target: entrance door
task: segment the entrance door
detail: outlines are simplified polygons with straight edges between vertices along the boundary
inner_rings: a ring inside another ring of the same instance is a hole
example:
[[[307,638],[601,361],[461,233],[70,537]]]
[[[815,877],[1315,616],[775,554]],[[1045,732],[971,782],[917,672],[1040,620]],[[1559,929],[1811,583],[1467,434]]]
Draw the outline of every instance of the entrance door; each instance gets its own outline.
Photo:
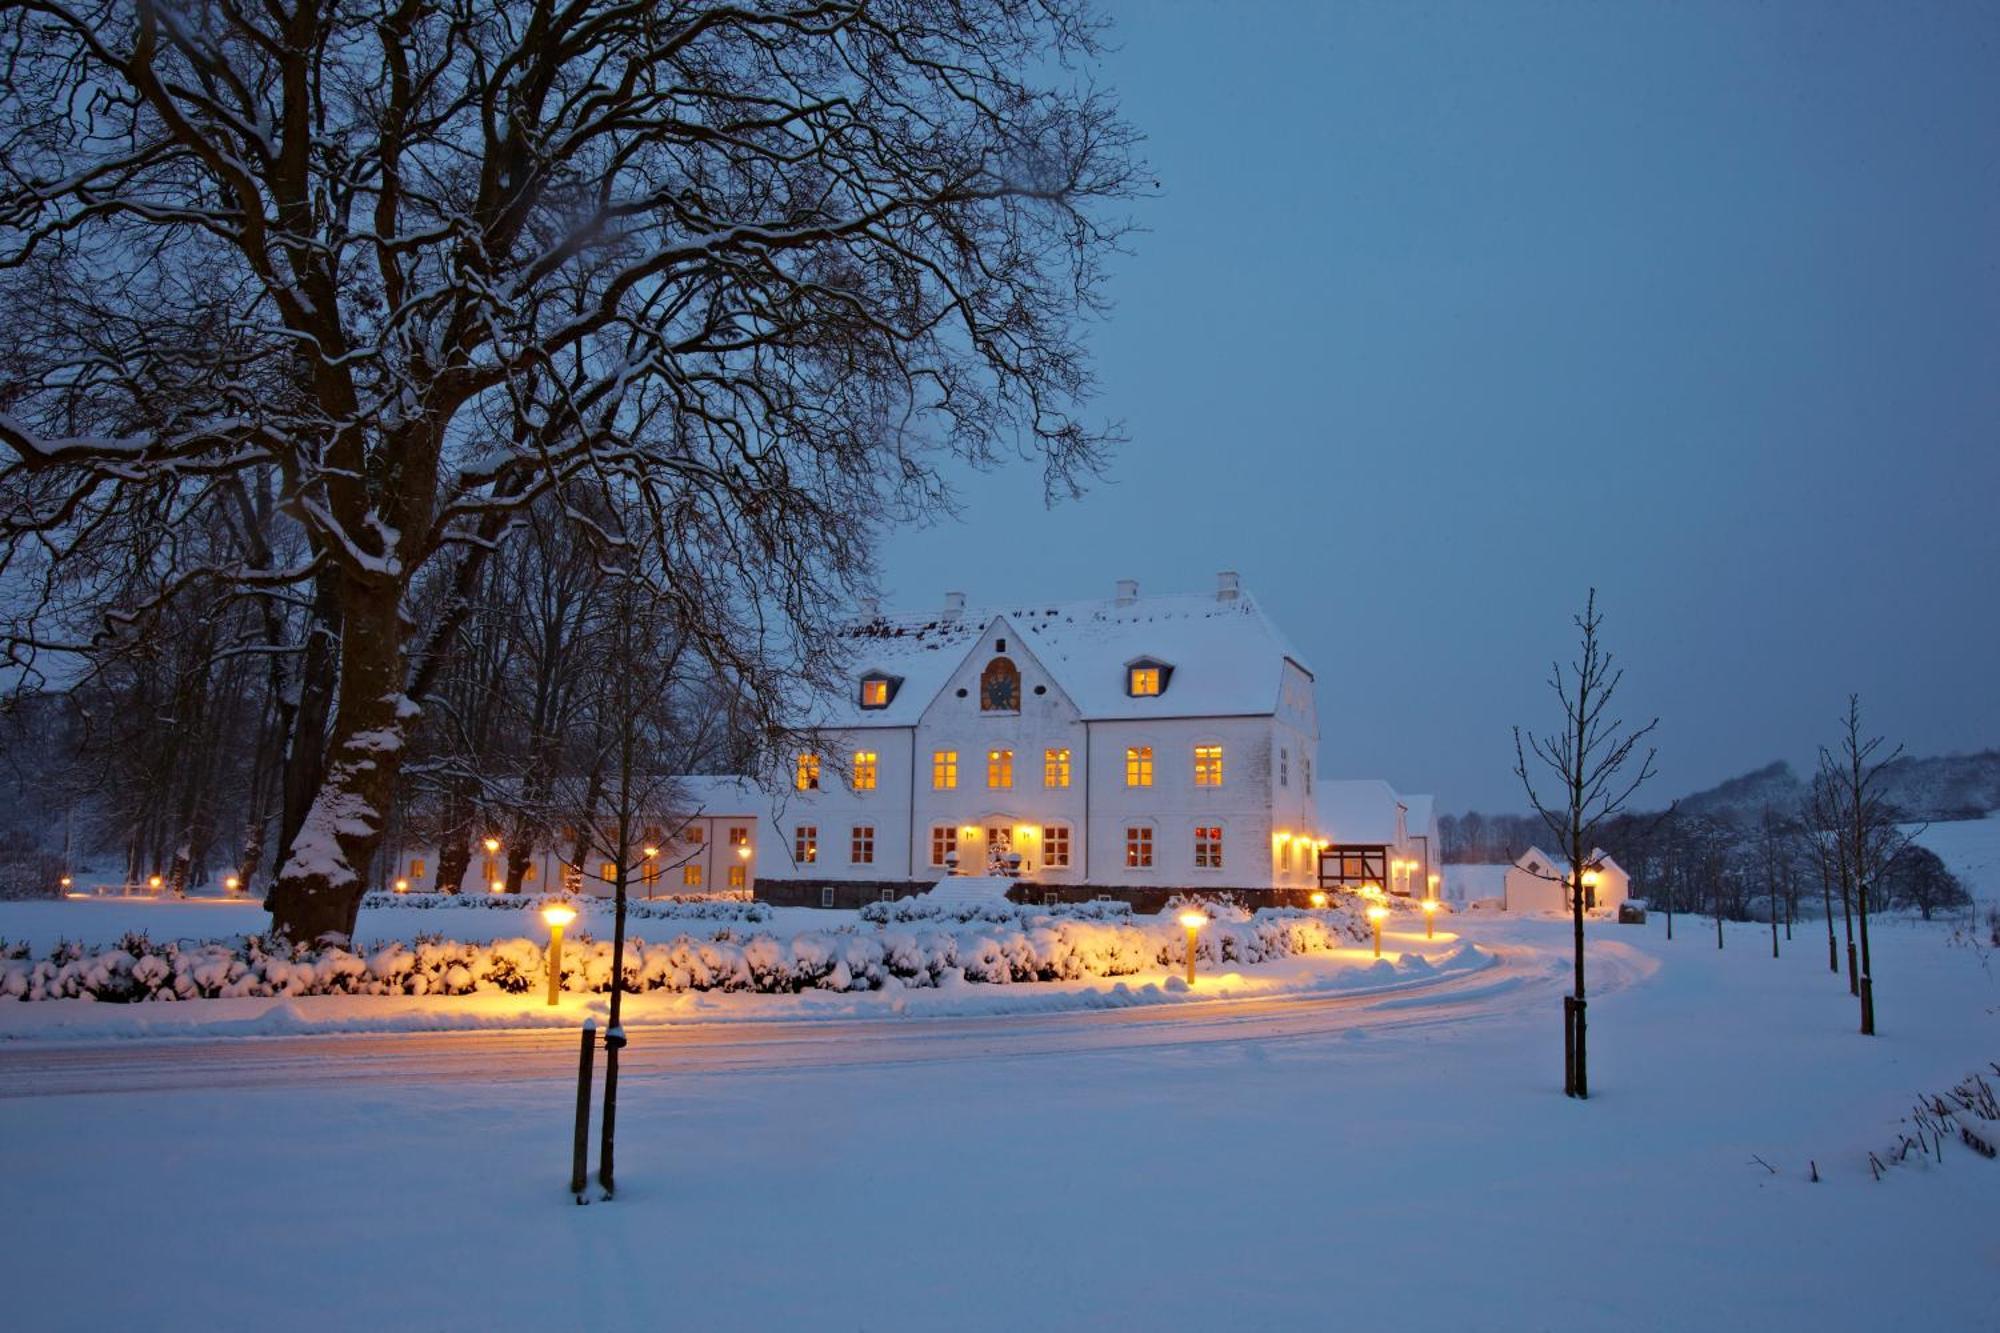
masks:
[[[1004,875],[1009,873],[1008,856],[1012,849],[1012,826],[988,826],[985,831],[986,839],[986,875]]]

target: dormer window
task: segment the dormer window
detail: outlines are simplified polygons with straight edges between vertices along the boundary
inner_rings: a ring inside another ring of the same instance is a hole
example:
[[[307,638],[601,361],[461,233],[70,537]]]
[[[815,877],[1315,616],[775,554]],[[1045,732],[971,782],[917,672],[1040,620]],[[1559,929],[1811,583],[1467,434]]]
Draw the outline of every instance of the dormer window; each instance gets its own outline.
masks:
[[[883,674],[871,674],[861,678],[860,705],[863,709],[879,709],[887,707],[892,700],[900,683],[900,678]]]
[[[1141,658],[1127,664],[1126,694],[1131,697],[1137,698],[1158,696],[1164,692],[1170,681],[1173,669],[1171,665],[1149,658]]]

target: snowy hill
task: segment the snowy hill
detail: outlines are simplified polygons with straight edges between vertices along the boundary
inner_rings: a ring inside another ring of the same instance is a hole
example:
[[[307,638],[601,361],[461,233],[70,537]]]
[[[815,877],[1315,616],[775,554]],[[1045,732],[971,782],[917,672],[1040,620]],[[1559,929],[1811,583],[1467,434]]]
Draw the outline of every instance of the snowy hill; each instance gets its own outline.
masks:
[[[1889,765],[1882,774],[1888,801],[1912,819],[1966,820],[2000,809],[2000,749],[1969,754],[1902,758]],[[1806,794],[1806,781],[1789,763],[1779,761],[1682,798],[1679,805],[1684,812],[1737,820],[1753,820],[1768,806],[1784,810],[1796,810]]]

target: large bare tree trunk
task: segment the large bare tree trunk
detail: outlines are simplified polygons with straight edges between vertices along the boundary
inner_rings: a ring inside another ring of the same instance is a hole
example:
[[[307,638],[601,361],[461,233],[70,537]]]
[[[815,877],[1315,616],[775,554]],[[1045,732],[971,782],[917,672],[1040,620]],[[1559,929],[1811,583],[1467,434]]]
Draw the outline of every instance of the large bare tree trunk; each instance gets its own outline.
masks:
[[[290,848],[269,900],[275,930],[295,941],[315,941],[329,934],[351,939],[365,885],[365,869],[373,863],[392,796],[407,727],[414,711],[403,691],[399,589],[393,580],[348,577],[342,590],[341,671],[330,758],[320,787]]]

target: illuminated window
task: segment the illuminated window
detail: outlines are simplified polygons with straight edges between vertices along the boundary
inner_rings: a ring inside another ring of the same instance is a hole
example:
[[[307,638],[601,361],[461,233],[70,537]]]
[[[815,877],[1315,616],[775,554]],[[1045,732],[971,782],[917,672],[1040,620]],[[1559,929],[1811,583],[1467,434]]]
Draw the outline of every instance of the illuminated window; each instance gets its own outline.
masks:
[[[1153,783],[1153,751],[1150,746],[1140,747],[1127,747],[1125,754],[1125,785],[1129,787],[1151,787]]]
[[[1068,826],[1045,826],[1042,831],[1044,865],[1049,868],[1067,868],[1070,863],[1070,831]]]
[[[1198,745],[1194,747],[1194,784],[1199,787],[1215,787],[1223,784],[1223,746],[1217,745]]]
[[[947,866],[947,856],[956,853],[958,845],[958,831],[956,826],[933,826],[931,830],[931,857],[930,864],[935,867]]]
[[[533,862],[529,862],[525,867],[523,873],[523,880],[531,882],[537,880],[537,865]]]
[[[1218,826],[1196,826],[1194,833],[1194,863],[1197,868],[1218,869],[1222,867],[1222,829]]]
[[[812,864],[817,862],[817,826],[801,826],[795,828],[795,860],[801,864]]]
[[[853,764],[853,788],[857,791],[876,790],[878,783],[878,757],[876,752],[863,751],[855,753]]]
[[[698,846],[704,842],[704,826],[697,824],[691,824],[683,832],[683,838],[689,844]]]
[[[1161,692],[1161,669],[1156,666],[1138,666],[1129,669],[1128,686],[1128,693],[1135,697],[1158,696]]]
[[[683,866],[683,886],[697,888],[703,885],[703,867],[698,863],[689,863]]]
[[[948,790],[956,788],[958,779],[958,753],[953,750],[935,750],[933,754],[933,790]]]
[[[1046,788],[1068,788],[1071,784],[1071,751],[1066,748],[1051,748],[1045,750],[1044,784]]]
[[[607,882],[614,881],[617,873],[616,866],[610,862],[604,862],[601,866],[600,878]]]
[[[875,830],[873,826],[854,826],[851,831],[850,861],[854,864],[872,864],[874,860]]]
[[[1009,750],[990,750],[987,757],[987,785],[991,788],[1011,788],[1013,784],[1013,752]]]
[[[414,859],[410,862],[409,877],[413,879],[422,879],[426,873],[426,862],[422,859]]]
[[[733,826],[728,829],[728,842],[731,847],[741,847],[748,845],[749,835],[748,827],[738,826]]]
[[[819,789],[820,783],[821,764],[820,755],[809,753],[802,753],[798,756],[796,770],[796,788],[801,791]]]
[[[1127,868],[1150,868],[1153,864],[1153,829],[1145,826],[1136,826],[1125,829]]]
[[[745,866],[739,863],[728,867],[728,887],[739,889],[746,887],[747,881],[747,870]]]
[[[886,707],[891,698],[891,681],[883,677],[869,677],[862,680],[861,695],[861,704],[863,708],[872,709]]]

